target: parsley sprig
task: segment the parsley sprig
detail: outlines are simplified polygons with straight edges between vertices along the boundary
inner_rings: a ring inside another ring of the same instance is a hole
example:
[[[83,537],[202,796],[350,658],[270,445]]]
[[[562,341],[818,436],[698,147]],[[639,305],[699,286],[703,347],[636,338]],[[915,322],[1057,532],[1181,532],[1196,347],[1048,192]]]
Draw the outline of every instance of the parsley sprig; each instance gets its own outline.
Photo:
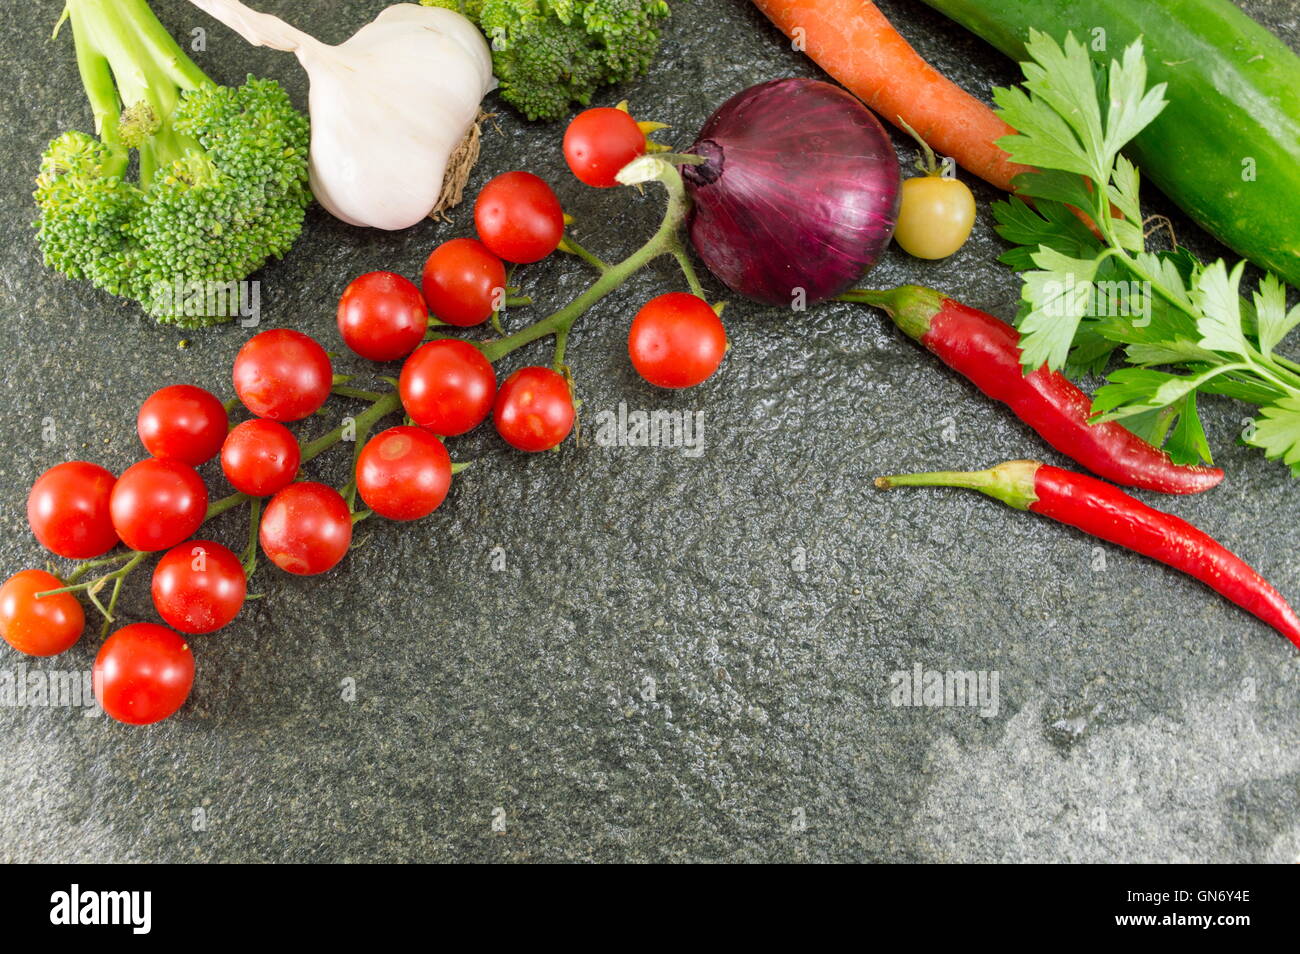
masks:
[[[1268,273],[1246,301],[1240,290],[1244,261],[1229,268],[1222,259],[1207,265],[1183,249],[1148,251],[1139,201],[1140,173],[1119,151],[1160,113],[1166,103],[1163,82],[1150,88],[1140,39],[1104,69],[1094,67],[1083,44],[1068,34],[1063,45],[1031,29],[1023,86],[994,90],[1001,117],[1018,131],[997,141],[1015,162],[1037,167],[1014,180],[1019,194],[1032,199],[1033,207],[1016,197],[993,205],[999,234],[1014,244],[1000,259],[1024,273],[1019,327],[1025,371],[1045,365],[1072,373],[1105,370],[1119,348],[1128,366],[1112,372],[1094,398],[1095,421],[1117,420],[1168,451],[1178,464],[1213,460],[1196,408],[1197,394],[1220,394],[1261,406],[1242,438],[1300,474],[1300,365],[1275,350],[1300,320],[1300,304],[1287,310],[1287,287]]]

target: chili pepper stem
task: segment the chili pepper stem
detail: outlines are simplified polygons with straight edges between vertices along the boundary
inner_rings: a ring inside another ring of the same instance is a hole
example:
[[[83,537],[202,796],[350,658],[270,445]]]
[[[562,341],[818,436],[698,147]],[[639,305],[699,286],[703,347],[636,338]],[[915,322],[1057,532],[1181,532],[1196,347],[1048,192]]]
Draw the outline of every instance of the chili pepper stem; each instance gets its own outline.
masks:
[[[884,310],[902,331],[915,340],[920,341],[930,329],[932,319],[943,308],[944,296],[935,290],[915,285],[902,285],[891,289],[854,289],[840,295],[837,300],[864,304]]]
[[[1003,463],[986,470],[969,472],[943,471],[877,477],[874,484],[881,489],[908,486],[957,487],[976,490],[1019,510],[1027,510],[1037,499],[1034,489],[1034,477],[1042,462],[1031,460],[1019,460]]]

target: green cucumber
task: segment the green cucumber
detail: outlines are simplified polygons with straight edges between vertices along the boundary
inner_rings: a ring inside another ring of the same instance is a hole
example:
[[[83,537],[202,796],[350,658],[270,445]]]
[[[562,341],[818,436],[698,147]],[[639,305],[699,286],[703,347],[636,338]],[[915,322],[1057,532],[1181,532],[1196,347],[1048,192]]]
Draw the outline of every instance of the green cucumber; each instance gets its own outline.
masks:
[[[1018,61],[1025,59],[1024,43],[1031,27],[1061,40],[1072,30],[1099,63],[1118,58],[1123,48],[1141,35],[1151,84],[1166,81],[1168,106],[1125,150],[1143,173],[1194,220],[1231,249],[1300,288],[1300,56],[1227,0],[943,0],[924,1]]]

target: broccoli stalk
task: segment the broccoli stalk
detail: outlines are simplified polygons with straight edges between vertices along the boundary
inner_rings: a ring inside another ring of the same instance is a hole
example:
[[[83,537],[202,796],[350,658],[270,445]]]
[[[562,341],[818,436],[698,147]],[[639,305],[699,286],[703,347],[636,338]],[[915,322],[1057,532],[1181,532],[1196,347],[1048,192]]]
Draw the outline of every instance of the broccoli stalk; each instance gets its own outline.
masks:
[[[564,117],[573,101],[587,106],[598,87],[627,80],[645,73],[659,47],[658,22],[670,14],[667,0],[420,0],[425,5],[443,7],[458,11],[475,22],[487,37],[492,47],[494,71],[500,83],[502,97],[531,119],[555,120]]]
[[[278,84],[251,77],[240,87],[222,87],[207,77],[160,24],[144,0],[68,0],[63,16],[72,26],[79,70],[99,139],[74,130],[53,139],[42,158],[35,196],[39,208],[38,237],[47,265],[74,279],[83,279],[115,295],[134,299],[159,320],[192,327],[231,319],[231,310],[204,308],[204,303],[231,301],[226,292],[273,256],[282,257],[299,234],[308,202],[308,123]],[[130,178],[132,153],[137,157],[135,179]]]

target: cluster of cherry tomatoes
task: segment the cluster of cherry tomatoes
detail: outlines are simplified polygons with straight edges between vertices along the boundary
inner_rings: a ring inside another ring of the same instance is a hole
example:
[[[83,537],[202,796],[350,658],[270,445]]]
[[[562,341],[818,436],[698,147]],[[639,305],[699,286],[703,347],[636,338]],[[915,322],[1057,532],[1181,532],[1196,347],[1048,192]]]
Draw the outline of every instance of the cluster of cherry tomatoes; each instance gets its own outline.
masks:
[[[699,296],[683,293],[668,293],[651,300],[639,311],[632,324],[628,342],[629,355],[637,372],[650,384],[667,388],[691,387],[703,382],[714,373],[725,355],[728,340],[716,311]],[[583,183],[600,189],[617,186],[617,172],[647,151],[646,133],[626,110],[619,108],[599,107],[583,111],[570,122],[563,139],[563,154],[572,172]]]
[[[136,427],[147,457],[116,476],[99,465],[78,460],[62,463],[41,474],[31,489],[26,510],[33,533],[45,548],[66,559],[125,565],[101,579],[121,578],[145,553],[164,552],[152,576],[151,596],[165,626],[141,622],[118,629],[103,643],[93,667],[96,697],[107,714],[130,724],[154,723],[176,712],[191,692],[195,668],[187,636],[212,633],[234,620],[247,598],[247,562],[219,542],[194,536],[209,514],[209,491],[195,468],[219,456],[222,473],[236,492],[265,501],[258,529],[260,548],[272,563],[291,574],[316,575],[337,566],[351,545],[355,513],[342,491],[300,477],[302,446],[286,425],[314,415],[330,396],[335,380],[330,357],[319,342],[295,330],[273,329],[257,334],[242,346],[233,364],[233,390],[253,417],[231,427],[226,404],[202,388],[184,384],[163,387],[140,407]],[[498,384],[492,365],[477,346],[461,339],[428,336],[431,312],[441,324],[469,328],[488,320],[505,302],[506,264],[536,263],[556,250],[564,236],[564,215],[553,190],[537,176],[521,171],[497,176],[482,189],[473,211],[478,238],[455,238],[436,247],[423,268],[421,287],[393,272],[371,272],[350,282],[339,303],[336,327],[353,352],[375,362],[403,361],[396,393],[410,423],[388,428],[369,438],[357,455],[353,487],[372,513],[397,521],[416,520],[433,512],[448,494],[453,466],[442,439],[465,433],[492,416],[501,438],[522,451],[554,449],[572,430],[576,411],[568,378],[553,368],[528,365]],[[648,382],[668,389],[696,385],[716,371],[728,344],[716,310],[696,295],[670,292],[647,303],[632,321],[628,347],[633,366]],[[43,570],[29,568],[0,585],[0,635],[17,650],[37,657],[62,653],[80,639],[86,620],[74,586]],[[565,134],[564,153],[577,178],[591,186],[613,187],[618,169],[646,150],[645,134],[625,111],[594,108],[577,116]],[[102,560],[119,543],[133,551]]]
[[[571,431],[576,414],[568,381],[555,369],[532,365],[516,371],[498,388],[494,369],[481,350],[465,340],[446,337],[424,342],[431,312],[442,324],[465,328],[481,324],[502,308],[506,298],[506,264],[536,263],[556,250],[564,235],[564,216],[559,200],[545,181],[528,172],[516,171],[497,176],[484,186],[475,203],[474,218],[479,238],[454,238],[434,248],[423,268],[420,287],[393,272],[372,272],[355,279],[344,292],[338,308],[338,328],[345,342],[357,354],[380,362],[405,359],[399,380],[399,394],[406,413],[417,427],[443,438],[463,434],[480,425],[491,412],[498,432],[510,445],[525,451],[547,450],[560,444]]]

